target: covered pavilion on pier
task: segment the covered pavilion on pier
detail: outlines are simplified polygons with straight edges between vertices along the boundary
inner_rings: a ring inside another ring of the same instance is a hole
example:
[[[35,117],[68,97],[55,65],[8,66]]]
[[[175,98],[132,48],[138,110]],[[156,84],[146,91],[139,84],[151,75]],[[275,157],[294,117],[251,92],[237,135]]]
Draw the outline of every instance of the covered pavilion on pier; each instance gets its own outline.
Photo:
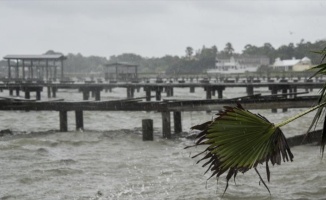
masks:
[[[53,80],[57,80],[57,68],[60,67],[60,78],[62,79],[64,76],[64,60],[67,58],[61,54],[50,54],[52,55],[44,54],[41,55],[8,55],[4,57],[8,63],[8,77],[7,75],[8,80],[42,80],[43,82],[44,78],[46,81]],[[14,73],[12,73],[12,68],[14,69]]]
[[[128,82],[129,81],[133,82],[138,80],[138,65],[124,62],[117,62],[113,63],[105,64],[106,68],[105,77],[106,80],[110,79],[116,81],[124,81]]]

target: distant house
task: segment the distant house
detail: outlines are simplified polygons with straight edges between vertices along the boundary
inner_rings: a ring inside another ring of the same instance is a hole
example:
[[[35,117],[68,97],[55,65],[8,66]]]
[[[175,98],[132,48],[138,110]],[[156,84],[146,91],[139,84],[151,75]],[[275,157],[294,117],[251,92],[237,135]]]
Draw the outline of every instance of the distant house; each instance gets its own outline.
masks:
[[[275,61],[272,66],[273,68],[273,69],[285,71],[303,71],[311,68],[312,66],[311,60],[307,57],[305,57],[301,59],[297,59],[293,57],[292,59],[286,60],[281,60],[280,58],[276,58]]]
[[[235,55],[228,58],[217,58],[216,61],[215,67],[216,68],[207,70],[207,73],[219,73],[223,74],[236,73],[255,72],[261,66],[266,65],[266,66],[270,64],[270,59],[266,56],[257,56],[243,55],[239,56]]]

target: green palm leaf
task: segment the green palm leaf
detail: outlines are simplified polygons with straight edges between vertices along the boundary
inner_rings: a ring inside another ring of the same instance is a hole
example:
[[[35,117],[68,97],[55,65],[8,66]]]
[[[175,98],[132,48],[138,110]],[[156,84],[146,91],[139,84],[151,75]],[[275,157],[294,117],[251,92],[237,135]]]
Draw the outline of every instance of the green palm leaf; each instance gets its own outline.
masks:
[[[205,172],[211,171],[212,173],[211,177],[215,176],[218,177],[227,172],[227,183],[224,193],[228,186],[228,181],[233,177],[235,178],[238,172],[244,173],[254,167],[264,185],[268,189],[264,181],[259,174],[256,168],[258,164],[266,163],[267,180],[270,181],[270,174],[268,164],[269,161],[273,164],[281,164],[281,160],[286,161],[293,160],[293,156],[282,132],[280,128],[269,122],[267,119],[260,115],[254,114],[246,110],[239,104],[237,107],[225,107],[225,110],[217,114],[218,116],[212,121],[204,123],[204,124],[192,127],[194,129],[201,130],[201,133],[197,137],[196,145],[208,145],[208,147],[202,152],[193,157],[206,153],[206,154],[198,163],[203,160],[207,160],[203,167],[209,165],[208,170]]]
[[[322,135],[321,140],[321,153],[323,157],[326,143],[326,123],[325,106],[321,106],[317,111],[309,128],[307,132],[309,133],[311,129],[315,127],[319,121],[321,116],[324,115],[324,119]],[[326,63],[323,63],[326,58],[326,46],[323,50],[319,51],[315,51],[315,53],[317,53],[321,55],[322,56],[321,63],[318,65],[312,68],[312,69],[316,69],[318,71],[311,77],[319,75],[326,75]],[[319,104],[325,104],[326,102],[326,82],[325,84],[321,90],[320,93],[320,97],[318,101]],[[306,135],[309,136],[309,134]]]

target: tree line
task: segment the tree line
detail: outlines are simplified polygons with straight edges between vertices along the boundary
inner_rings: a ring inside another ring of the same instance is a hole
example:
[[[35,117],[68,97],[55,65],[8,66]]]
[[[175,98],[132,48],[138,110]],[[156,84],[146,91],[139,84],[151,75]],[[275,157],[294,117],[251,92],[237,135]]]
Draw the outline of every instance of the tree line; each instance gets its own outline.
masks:
[[[314,42],[305,41],[302,39],[299,43],[295,44],[291,43],[275,48],[269,43],[266,43],[261,46],[257,46],[249,44],[245,45],[245,46],[241,53],[236,53],[231,42],[226,43],[225,47],[219,51],[215,45],[208,47],[203,46],[202,48],[196,50],[190,46],[186,47],[184,56],[178,56],[168,55],[161,57],[154,57],[150,58],[132,53],[125,53],[118,55],[113,55],[108,58],[97,56],[84,56],[80,53],[74,54],[70,53],[66,55],[67,59],[65,65],[65,70],[69,73],[93,73],[103,72],[104,64],[115,62],[126,62],[139,65],[139,72],[142,73],[190,74],[201,73],[208,69],[216,67],[215,66],[216,55],[219,58],[229,58],[234,55],[256,55],[266,56],[270,58],[271,65],[274,62],[275,58],[287,59],[298,58],[302,58],[306,56],[311,59],[313,64],[319,64],[321,57],[312,51],[321,49],[325,46],[326,40],[321,40]],[[1,70],[5,69],[6,62],[0,60],[0,65],[2,65]],[[61,53],[50,50],[45,53],[48,54],[56,54]]]

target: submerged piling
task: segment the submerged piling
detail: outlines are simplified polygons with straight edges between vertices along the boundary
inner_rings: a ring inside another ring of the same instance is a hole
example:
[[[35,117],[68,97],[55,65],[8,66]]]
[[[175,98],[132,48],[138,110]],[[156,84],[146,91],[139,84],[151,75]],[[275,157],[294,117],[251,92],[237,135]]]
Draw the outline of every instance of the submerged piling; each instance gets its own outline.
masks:
[[[153,120],[151,119],[143,119],[142,122],[142,127],[143,141],[153,141]]]

